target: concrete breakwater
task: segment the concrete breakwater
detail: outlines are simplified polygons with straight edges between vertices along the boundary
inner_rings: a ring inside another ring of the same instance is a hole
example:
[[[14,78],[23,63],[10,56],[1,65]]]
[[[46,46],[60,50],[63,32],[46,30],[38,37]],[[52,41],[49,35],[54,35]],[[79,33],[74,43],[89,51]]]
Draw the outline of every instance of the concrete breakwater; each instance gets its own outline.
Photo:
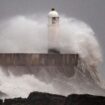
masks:
[[[12,53],[8,54],[7,53],[5,54],[0,54],[0,65],[3,66],[16,66],[14,65],[19,66],[76,66],[78,64],[78,60],[79,58],[78,54],[22,54],[18,53],[10,54]]]

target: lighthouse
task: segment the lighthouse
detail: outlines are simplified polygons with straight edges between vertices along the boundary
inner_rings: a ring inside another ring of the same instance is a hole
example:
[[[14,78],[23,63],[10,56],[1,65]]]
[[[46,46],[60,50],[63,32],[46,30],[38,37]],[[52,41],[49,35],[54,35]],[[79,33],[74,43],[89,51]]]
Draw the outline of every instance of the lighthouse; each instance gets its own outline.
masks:
[[[58,45],[58,40],[57,40],[59,36],[58,34],[59,28],[59,15],[57,11],[53,8],[52,8],[48,15],[48,53],[60,53],[57,47]]]

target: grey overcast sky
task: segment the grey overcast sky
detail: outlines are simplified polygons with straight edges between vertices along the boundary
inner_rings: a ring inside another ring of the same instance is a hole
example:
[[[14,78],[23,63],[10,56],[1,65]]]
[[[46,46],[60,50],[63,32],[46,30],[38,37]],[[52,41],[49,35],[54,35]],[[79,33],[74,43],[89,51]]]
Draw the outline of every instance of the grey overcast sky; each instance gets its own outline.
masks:
[[[22,15],[38,13],[45,13],[49,12],[49,10],[53,7],[57,9],[57,11],[68,16],[69,17],[74,17],[85,22],[91,26],[95,32],[98,39],[100,43],[101,47],[103,51],[103,56],[105,56],[105,4],[105,0],[0,0],[0,20],[17,15]],[[101,68],[101,73],[105,80],[105,69],[104,71],[105,65],[105,57],[104,58],[104,62]]]

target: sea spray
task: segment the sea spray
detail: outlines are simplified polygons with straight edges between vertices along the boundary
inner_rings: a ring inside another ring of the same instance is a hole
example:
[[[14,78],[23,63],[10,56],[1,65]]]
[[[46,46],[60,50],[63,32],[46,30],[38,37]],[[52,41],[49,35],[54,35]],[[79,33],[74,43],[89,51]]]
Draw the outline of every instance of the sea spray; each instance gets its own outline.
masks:
[[[8,76],[4,72],[2,68],[1,69],[0,73],[1,77],[0,82],[0,90],[5,93],[7,93],[9,97],[15,97],[20,96],[24,97],[28,95],[30,91],[46,91],[48,92],[60,94],[67,95],[70,93],[75,93],[73,92],[79,93],[83,93],[88,92],[86,88],[86,90],[81,90],[81,86],[80,88],[79,85],[76,80],[81,79],[79,80],[81,80],[81,84],[84,85],[84,83],[88,84],[89,83],[91,84],[87,78],[86,76],[87,74],[83,71],[88,71],[88,73],[95,74],[97,70],[96,69],[98,65],[102,60],[102,56],[101,54],[100,47],[92,29],[87,25],[83,22],[76,19],[65,17],[61,15],[59,26],[59,30],[57,39],[55,40],[59,42],[57,43],[56,47],[60,52],[62,54],[79,54],[80,58],[87,65],[85,70],[81,69],[81,73],[78,67],[74,67],[75,75],[71,77],[68,77],[64,75],[65,73],[62,73],[55,71],[57,69],[54,69],[54,71],[43,69],[45,68],[37,69],[40,71],[34,75],[33,73],[26,74],[27,68],[30,73],[30,68],[24,67],[17,68],[15,67],[11,68],[13,69],[12,71],[10,67],[4,71],[8,72]],[[43,54],[41,53],[47,54],[48,52],[48,28],[47,19],[43,18],[43,16],[38,19],[35,19],[24,16],[17,16],[5,21],[4,20],[4,26],[2,21],[0,31],[0,53],[36,53]],[[22,75],[14,75],[12,72],[13,70],[17,72],[20,68],[24,69]],[[51,74],[56,73],[57,77],[52,78],[49,76],[49,72],[51,76]],[[86,78],[84,78],[80,79],[80,75],[81,76],[86,77]],[[93,80],[96,79],[93,75]],[[66,72],[66,69],[62,69],[65,71],[63,72]],[[32,69],[35,70],[35,68]],[[91,71],[94,70],[94,72]]]

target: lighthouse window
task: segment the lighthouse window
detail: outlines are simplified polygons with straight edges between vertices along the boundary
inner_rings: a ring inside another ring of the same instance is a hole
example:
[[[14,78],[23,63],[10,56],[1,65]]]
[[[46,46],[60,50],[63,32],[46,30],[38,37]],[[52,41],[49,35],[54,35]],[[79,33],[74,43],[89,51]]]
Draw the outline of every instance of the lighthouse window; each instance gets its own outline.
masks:
[[[52,24],[55,24],[56,22],[56,17],[53,17],[52,20]]]
[[[56,17],[53,17],[53,20],[56,20]]]

